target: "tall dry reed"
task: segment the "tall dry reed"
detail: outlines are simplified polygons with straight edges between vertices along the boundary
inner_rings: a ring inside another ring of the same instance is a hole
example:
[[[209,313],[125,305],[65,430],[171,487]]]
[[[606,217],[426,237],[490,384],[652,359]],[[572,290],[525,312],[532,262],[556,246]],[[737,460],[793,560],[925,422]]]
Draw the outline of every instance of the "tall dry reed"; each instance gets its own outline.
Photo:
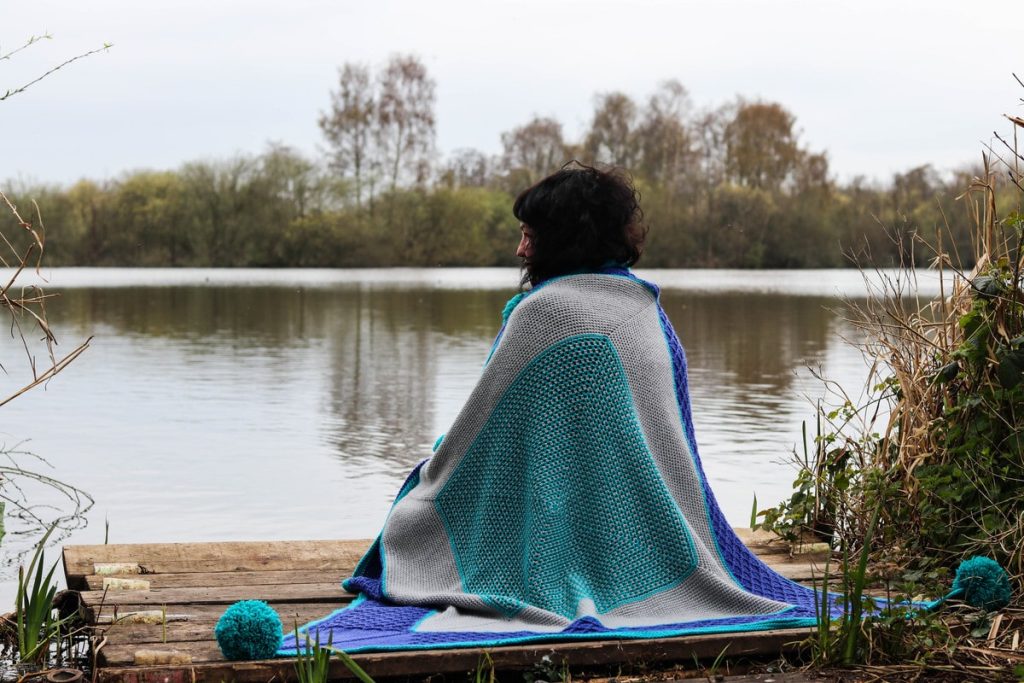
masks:
[[[776,508],[757,513],[759,524],[794,537],[809,529],[832,539],[835,548],[859,553],[875,509],[881,510],[870,550],[875,566],[893,573],[955,565],[970,555],[985,555],[1003,563],[1020,588],[1024,573],[1024,255],[1022,156],[1016,149],[1016,132],[1024,128],[1021,117],[1008,117],[1015,132],[1010,142],[997,135],[1001,148],[990,147],[983,156],[984,171],[959,198],[973,227],[975,254],[961,254],[947,248],[950,216],[931,236],[918,233],[900,237],[911,242],[901,253],[920,253],[924,243],[933,255],[929,264],[904,263],[895,275],[876,274],[867,301],[850,305],[848,318],[863,333],[862,349],[873,366],[867,391],[855,398],[830,385],[841,398],[839,408],[821,410],[812,448],[806,449],[793,497]],[[926,268],[939,274],[942,294],[931,301],[917,296],[917,283]]]

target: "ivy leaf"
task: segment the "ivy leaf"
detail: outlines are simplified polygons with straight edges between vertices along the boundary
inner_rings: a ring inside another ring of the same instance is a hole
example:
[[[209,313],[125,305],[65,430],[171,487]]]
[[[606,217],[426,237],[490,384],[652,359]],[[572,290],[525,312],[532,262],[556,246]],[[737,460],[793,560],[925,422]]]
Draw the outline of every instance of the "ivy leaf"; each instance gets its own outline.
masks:
[[[980,311],[976,308],[973,308],[962,316],[958,321],[959,325],[964,331],[967,336],[972,335],[982,322],[984,319]]]
[[[955,361],[940,368],[936,374],[934,380],[939,383],[945,383],[954,379],[957,375],[960,369],[959,364]]]
[[[983,298],[992,298],[1000,294],[1003,288],[1002,283],[999,278],[987,275],[982,275],[975,278],[972,283],[973,286]]]
[[[1011,389],[1017,386],[1024,378],[1024,349],[1018,349],[1005,353],[999,359],[999,363],[996,374],[1002,387],[1006,389]]]

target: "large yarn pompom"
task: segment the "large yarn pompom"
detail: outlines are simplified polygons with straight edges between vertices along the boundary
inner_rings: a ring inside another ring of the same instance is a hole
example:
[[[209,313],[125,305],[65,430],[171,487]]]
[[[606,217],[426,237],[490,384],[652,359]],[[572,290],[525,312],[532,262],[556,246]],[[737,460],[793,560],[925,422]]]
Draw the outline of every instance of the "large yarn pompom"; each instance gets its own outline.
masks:
[[[219,619],[214,630],[217,642],[224,656],[229,660],[254,660],[273,658],[283,642],[282,623],[278,615],[266,602],[258,600],[244,600],[232,604]]]
[[[963,561],[957,569],[951,592],[972,606],[989,611],[1001,609],[1009,604],[1011,597],[1011,589],[1008,575],[998,563],[988,558],[977,556]]]

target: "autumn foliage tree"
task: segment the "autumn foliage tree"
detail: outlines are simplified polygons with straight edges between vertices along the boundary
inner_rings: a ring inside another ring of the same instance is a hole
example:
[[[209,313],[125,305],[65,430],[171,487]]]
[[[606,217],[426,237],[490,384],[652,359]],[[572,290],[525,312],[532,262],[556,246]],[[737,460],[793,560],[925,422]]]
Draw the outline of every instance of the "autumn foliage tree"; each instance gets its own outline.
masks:
[[[495,153],[461,148],[441,159],[436,151],[435,83],[423,62],[411,55],[395,55],[382,65],[343,64],[319,123],[327,147],[324,159],[311,159],[281,143],[269,145],[263,154],[189,163],[174,171],[144,171],[101,182],[84,180],[68,189],[35,186],[20,189],[15,195],[39,197],[49,220],[52,263],[92,265],[299,266],[468,266],[513,265],[518,226],[509,209],[515,194],[571,160],[622,166],[633,174],[651,231],[642,264],[649,267],[834,267],[848,264],[846,252],[856,252],[865,264],[890,265],[912,256],[922,262],[928,255],[911,251],[914,240],[893,240],[891,234],[944,229],[963,254],[972,251],[954,198],[971,171],[947,178],[925,165],[879,183],[860,178],[839,185],[831,175],[827,154],[802,142],[795,115],[778,103],[740,98],[714,107],[696,107],[681,82],[666,80],[643,98],[616,91],[597,94],[585,130],[570,138],[557,118],[537,115],[499,134]]]
[[[795,171],[801,156],[794,129],[795,117],[778,104],[758,102],[750,103],[741,100],[734,115],[725,128],[725,139],[728,177],[731,182],[746,187],[772,191],[778,191]]]

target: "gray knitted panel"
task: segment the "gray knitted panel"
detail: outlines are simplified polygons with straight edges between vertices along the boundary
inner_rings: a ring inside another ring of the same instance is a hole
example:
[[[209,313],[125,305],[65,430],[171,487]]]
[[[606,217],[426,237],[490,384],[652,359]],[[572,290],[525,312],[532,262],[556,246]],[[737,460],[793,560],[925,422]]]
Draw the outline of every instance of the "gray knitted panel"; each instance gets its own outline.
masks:
[[[483,613],[476,611],[470,611],[453,607],[449,607],[425,619],[417,625],[416,630],[424,632],[485,632],[506,633],[527,630],[543,633],[558,633],[569,625],[570,621],[558,615],[534,608],[526,608],[513,619],[497,616],[492,612]]]
[[[713,548],[713,539],[703,503],[703,497],[684,433],[675,393],[672,362],[663,335],[657,310],[651,310],[645,315],[635,317],[621,327],[610,338],[622,360],[647,442],[657,465],[689,524],[696,540],[700,540],[702,548]],[[712,550],[712,555],[702,554],[702,565],[712,560],[719,565],[717,553]]]
[[[649,611],[655,606],[667,609],[666,614],[671,614],[673,609],[687,610],[693,607],[694,596],[700,596],[702,603],[709,596],[714,596],[714,603],[705,604],[703,609],[708,613],[721,612],[721,616],[761,614],[772,613],[784,608],[784,604],[752,595],[736,586],[720,558],[709,524],[700,480],[683,431],[672,373],[672,362],[664,338],[658,313],[653,309],[649,315],[637,316],[610,337],[623,361],[647,442],[662,476],[689,524],[698,549],[700,569],[682,585],[689,587],[689,592],[677,588],[672,591],[636,604],[641,611]],[[658,339],[658,344],[649,344],[650,339]],[[730,586],[731,590],[723,591],[720,586]]]
[[[721,573],[702,570],[695,572],[681,584],[659,595],[618,608],[598,617],[603,624],[610,628],[651,626],[673,622],[683,622],[778,612],[790,606],[753,596],[738,589],[732,581],[721,577]]]
[[[432,501],[417,497],[418,486],[397,504],[390,513],[382,535],[385,564],[385,590],[392,599],[399,603],[420,604],[425,597],[443,595],[449,598],[462,593],[461,583],[444,527],[434,508]],[[483,607],[482,601],[474,598],[474,606]]]

